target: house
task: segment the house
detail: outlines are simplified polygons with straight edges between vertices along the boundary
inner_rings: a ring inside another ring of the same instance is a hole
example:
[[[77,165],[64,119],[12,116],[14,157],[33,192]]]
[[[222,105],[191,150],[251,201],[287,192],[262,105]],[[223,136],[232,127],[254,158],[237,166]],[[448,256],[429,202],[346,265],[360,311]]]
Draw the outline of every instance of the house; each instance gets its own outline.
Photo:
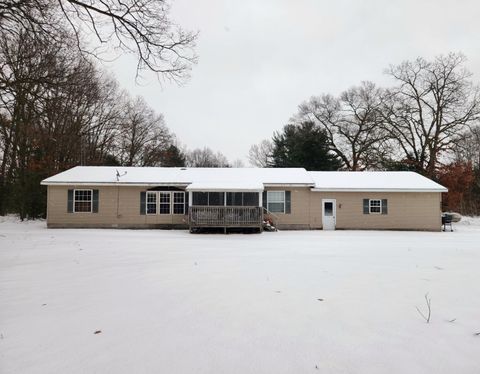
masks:
[[[309,172],[302,168],[187,168],[78,166],[43,180],[42,185],[48,186],[47,225],[53,228],[83,227],[134,228],[189,228],[193,230],[204,227],[221,227],[226,229],[236,227],[261,229],[264,218],[268,217],[279,229],[376,229],[441,231],[441,194],[448,189],[414,172]]]

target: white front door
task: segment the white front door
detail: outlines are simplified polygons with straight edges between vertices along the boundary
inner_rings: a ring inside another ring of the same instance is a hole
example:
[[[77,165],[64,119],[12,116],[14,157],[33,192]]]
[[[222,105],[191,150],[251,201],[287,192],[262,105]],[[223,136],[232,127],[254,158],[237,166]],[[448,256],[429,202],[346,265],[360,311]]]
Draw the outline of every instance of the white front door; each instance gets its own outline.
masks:
[[[323,230],[335,230],[336,216],[336,200],[334,199],[322,199],[322,216]]]

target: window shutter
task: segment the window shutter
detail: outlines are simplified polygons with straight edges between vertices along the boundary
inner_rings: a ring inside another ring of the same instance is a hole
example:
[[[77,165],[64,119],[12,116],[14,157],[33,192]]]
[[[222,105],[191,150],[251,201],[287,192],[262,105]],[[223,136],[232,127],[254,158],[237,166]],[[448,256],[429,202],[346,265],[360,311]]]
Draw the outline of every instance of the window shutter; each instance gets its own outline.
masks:
[[[291,191],[285,191],[285,212],[286,214],[290,214],[291,212]]]
[[[369,214],[369,199],[363,199],[363,214]]]
[[[185,205],[184,210],[186,216],[188,214],[189,206],[189,192],[185,191]]]
[[[382,199],[382,214],[388,214],[388,200],[386,199]]]
[[[69,189],[68,191],[67,204],[67,212],[69,213],[73,213],[73,209],[74,191],[73,189]]]
[[[146,193],[147,192],[144,191],[140,192],[140,213],[141,215],[145,215],[146,213]]]
[[[263,191],[262,198],[262,202],[263,208],[268,209],[267,195],[267,191]]]
[[[93,191],[92,202],[92,212],[94,213],[98,213],[99,205],[99,191],[98,189],[94,189]]]

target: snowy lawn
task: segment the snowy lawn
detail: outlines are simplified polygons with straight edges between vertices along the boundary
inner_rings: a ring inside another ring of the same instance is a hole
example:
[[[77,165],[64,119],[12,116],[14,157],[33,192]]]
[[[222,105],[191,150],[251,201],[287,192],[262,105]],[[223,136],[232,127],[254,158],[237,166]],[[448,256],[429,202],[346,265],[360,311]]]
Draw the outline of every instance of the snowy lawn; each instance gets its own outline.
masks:
[[[0,373],[345,373],[480,373],[480,221],[472,220],[456,225],[453,233],[338,231],[283,232],[246,235],[193,235],[183,231],[79,230],[46,229],[44,222],[19,223],[5,217],[0,225]],[[431,297],[432,315],[428,325],[414,307],[426,313],[425,293]]]

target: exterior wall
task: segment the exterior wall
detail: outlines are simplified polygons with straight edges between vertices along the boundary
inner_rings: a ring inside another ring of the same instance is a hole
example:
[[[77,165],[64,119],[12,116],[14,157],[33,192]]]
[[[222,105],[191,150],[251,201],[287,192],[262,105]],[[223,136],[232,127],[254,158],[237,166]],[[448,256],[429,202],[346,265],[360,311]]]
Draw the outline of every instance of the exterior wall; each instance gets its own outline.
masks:
[[[322,229],[322,199],[336,199],[336,229],[373,229],[441,231],[441,193],[380,193],[358,192],[313,192],[306,188],[270,188],[266,190],[291,190],[291,214],[275,213],[274,219],[279,229]],[[363,199],[388,199],[388,214],[363,214]]]
[[[265,189],[268,191],[291,191],[291,213],[287,214],[283,213],[273,213],[272,216],[273,220],[279,229],[287,229],[291,230],[298,229],[311,229],[310,207],[311,195],[312,193],[308,187],[274,187]]]
[[[382,229],[405,230],[441,231],[441,193],[370,193],[350,192],[336,193],[312,192],[311,199],[311,210],[310,215],[313,228],[321,225],[322,211],[322,199],[336,199],[336,229]],[[388,214],[384,215],[380,214],[363,214],[363,199],[388,199]]]
[[[336,229],[377,229],[441,231],[441,193],[371,193],[349,192],[312,192],[308,187],[274,187],[266,190],[286,190],[291,191],[291,214],[277,213],[272,217],[280,229],[322,229],[322,199],[336,199]],[[140,192],[146,189],[141,187],[91,186],[53,186],[49,185],[48,190],[47,227],[85,227],[154,228],[173,227],[184,228],[188,227],[188,217],[184,215],[140,215]],[[81,189],[90,188],[99,190],[99,208],[98,213],[67,213],[67,190],[77,188]],[[388,214],[363,214],[363,199],[388,199]]]
[[[140,214],[140,192],[147,190],[141,187],[91,186],[55,186],[49,185],[48,191],[47,227],[95,227],[144,228],[177,227],[187,227],[187,216],[170,214],[143,215]],[[67,213],[67,207],[68,189],[99,189],[99,206],[98,213]]]

